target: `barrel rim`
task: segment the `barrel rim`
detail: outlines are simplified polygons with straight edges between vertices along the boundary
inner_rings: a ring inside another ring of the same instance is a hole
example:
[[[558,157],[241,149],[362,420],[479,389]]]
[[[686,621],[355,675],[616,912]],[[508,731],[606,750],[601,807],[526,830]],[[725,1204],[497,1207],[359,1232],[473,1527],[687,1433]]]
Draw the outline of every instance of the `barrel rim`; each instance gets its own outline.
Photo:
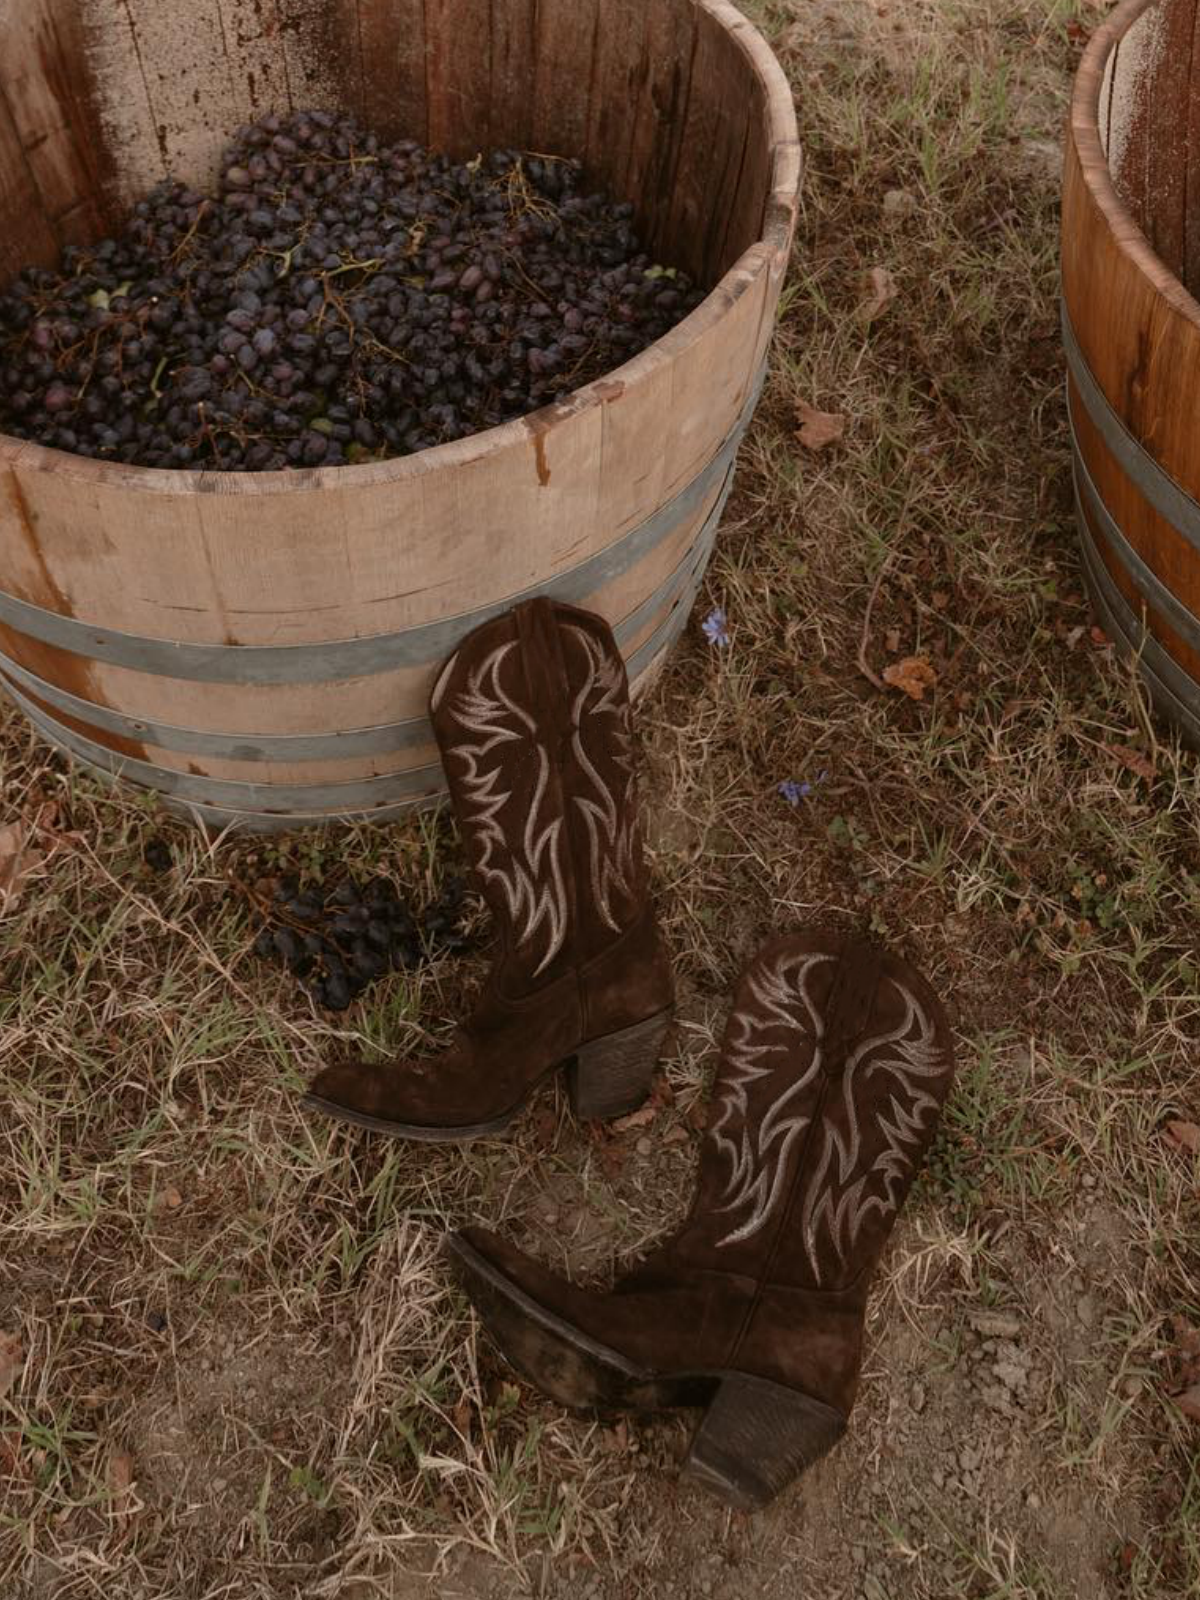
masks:
[[[1069,129],[1078,159],[1083,181],[1109,228],[1115,243],[1130,264],[1140,271],[1171,308],[1200,330],[1200,304],[1158,255],[1118,192],[1100,136],[1100,100],[1110,55],[1141,15],[1164,0],[1123,0],[1094,32],[1078,66],[1071,99]]]
[[[410,481],[445,468],[453,470],[511,449],[523,448],[557,422],[602,407],[630,386],[650,377],[664,360],[673,360],[691,347],[763,273],[786,261],[795,227],[803,162],[792,91],[782,67],[760,30],[727,0],[692,0],[696,7],[714,18],[735,48],[742,50],[763,86],[771,154],[771,173],[759,238],[736,260],[693,312],[667,333],[626,362],[559,402],[482,432],[379,463],[255,473],[219,473],[208,470],[165,469],[99,461],[0,433],[0,469],[19,466],[114,489],[175,495],[217,494],[241,497],[337,489],[364,489]]]

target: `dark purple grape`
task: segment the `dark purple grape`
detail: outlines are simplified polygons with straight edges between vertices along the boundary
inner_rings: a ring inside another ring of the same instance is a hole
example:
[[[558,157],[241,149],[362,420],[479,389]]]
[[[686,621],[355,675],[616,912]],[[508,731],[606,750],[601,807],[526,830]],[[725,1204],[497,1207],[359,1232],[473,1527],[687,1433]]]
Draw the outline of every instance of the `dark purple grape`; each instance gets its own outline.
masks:
[[[66,246],[60,271],[28,269],[0,297],[0,430],[98,459],[247,471],[323,466],[419,450],[522,414],[611,369],[690,312],[702,296],[682,274],[653,271],[634,234],[631,207],[584,191],[578,163],[499,150],[466,167],[405,140],[389,146],[348,118],[304,110],[267,116],[236,131],[212,196],[166,180],[135,204],[123,235],[87,249]],[[508,187],[518,170],[540,202],[525,210]]]

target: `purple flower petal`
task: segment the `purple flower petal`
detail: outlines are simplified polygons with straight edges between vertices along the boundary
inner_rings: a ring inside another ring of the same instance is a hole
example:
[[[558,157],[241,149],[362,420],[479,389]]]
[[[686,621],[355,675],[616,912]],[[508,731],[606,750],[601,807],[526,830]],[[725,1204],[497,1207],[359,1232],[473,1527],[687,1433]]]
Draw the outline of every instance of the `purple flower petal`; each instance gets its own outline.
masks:
[[[722,608],[715,608],[702,623],[702,629],[711,644],[720,647],[729,644],[726,614]]]

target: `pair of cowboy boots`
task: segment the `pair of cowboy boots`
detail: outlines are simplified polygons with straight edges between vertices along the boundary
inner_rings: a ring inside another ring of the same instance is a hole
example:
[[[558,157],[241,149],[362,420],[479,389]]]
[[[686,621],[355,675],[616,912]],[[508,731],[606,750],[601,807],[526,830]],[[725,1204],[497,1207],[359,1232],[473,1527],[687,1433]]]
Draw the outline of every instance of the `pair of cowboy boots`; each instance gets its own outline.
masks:
[[[557,1401],[581,1408],[703,1408],[684,1470],[733,1506],[755,1510],[832,1447],[844,1431],[858,1385],[867,1292],[877,1261],[930,1140],[954,1070],[950,1036],[938,999],[912,966],[864,941],[807,933],[770,941],[742,974],[726,1029],[692,1209],[681,1230],[605,1293],[577,1288],[487,1229],[470,1227],[447,1240],[449,1258],[485,1325],[513,1367]],[[317,1078],[306,1103],[334,1116],[410,1139],[449,1140],[494,1133],[509,1125],[541,1081],[563,1068],[576,1116],[611,1117],[632,1110],[648,1093],[672,1014],[673,981],[650,899],[638,820],[628,689],[622,660],[607,625],[589,614],[539,598],[473,632],[441,671],[430,712],[476,883],[494,917],[498,946],[476,1008],[444,1054],[383,1070],[332,1066]]]

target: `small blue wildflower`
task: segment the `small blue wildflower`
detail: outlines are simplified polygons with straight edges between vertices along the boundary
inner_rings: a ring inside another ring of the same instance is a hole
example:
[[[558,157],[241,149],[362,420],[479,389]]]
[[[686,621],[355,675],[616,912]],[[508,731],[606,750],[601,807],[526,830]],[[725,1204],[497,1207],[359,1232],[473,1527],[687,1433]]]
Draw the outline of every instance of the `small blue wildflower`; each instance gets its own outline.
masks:
[[[827,779],[827,771],[823,769],[812,783],[806,780],[797,781],[791,778],[779,784],[778,791],[788,804],[796,808],[802,800],[810,798],[816,788]]]
[[[712,611],[702,624],[703,631],[713,646],[722,647],[729,644],[729,636],[727,630],[727,619],[724,609],[718,607]]]

